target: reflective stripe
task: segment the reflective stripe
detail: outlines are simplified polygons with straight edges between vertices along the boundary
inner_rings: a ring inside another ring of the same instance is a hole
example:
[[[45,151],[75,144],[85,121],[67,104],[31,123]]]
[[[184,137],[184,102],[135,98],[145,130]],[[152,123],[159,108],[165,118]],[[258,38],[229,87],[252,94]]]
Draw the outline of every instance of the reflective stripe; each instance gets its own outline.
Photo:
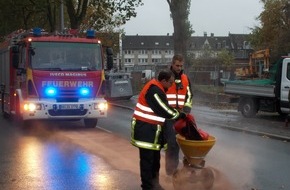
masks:
[[[134,132],[135,130],[134,129],[136,124],[136,120],[133,116],[131,123],[131,139],[134,139]]]
[[[176,101],[168,101],[169,105],[176,105]],[[178,105],[184,105],[184,101],[178,101]]]
[[[185,103],[185,105],[191,108],[192,106],[192,92],[191,94],[190,89],[188,85],[187,88],[187,97],[188,97]]]
[[[168,144],[166,143],[163,147],[165,151],[168,149]]]
[[[159,104],[168,114],[172,115],[172,118],[170,119],[174,119],[178,117],[179,116],[179,112],[175,110],[174,111],[172,110],[168,107],[166,106],[168,105],[164,104],[158,95],[159,94],[154,94],[155,99],[156,99]]]
[[[184,106],[191,108],[192,108],[192,103],[185,103]]]
[[[146,119],[148,119],[159,122],[164,122],[165,120],[165,118],[161,117],[148,114],[143,113],[139,111],[135,110],[134,113],[136,115],[142,117]]]
[[[159,139],[160,134],[162,129],[160,125],[157,125],[157,129],[155,135],[154,144],[157,144]]]
[[[179,93],[178,98],[181,99],[185,99],[185,95],[180,95]]]
[[[131,144],[137,147],[148,149],[155,150],[159,150],[161,149],[161,145],[159,144],[154,144],[146,142],[139,141],[135,140],[132,139],[131,142]]]
[[[167,94],[167,96],[166,94],[167,98],[176,98],[176,94]]]
[[[135,134],[134,136],[136,122],[136,118],[133,117],[131,124],[131,144],[137,147],[142,148],[154,150],[160,150],[162,148],[161,144],[158,144],[159,137],[161,133],[162,129],[161,125],[157,125],[156,127],[157,127],[155,135],[154,141],[153,143],[149,142],[147,142],[136,140],[134,138]],[[167,144],[165,144],[164,147],[167,148]]]
[[[175,98],[176,100],[176,94],[167,94],[167,98]],[[186,96],[184,95],[179,94],[178,97],[180,99],[185,99]]]
[[[148,112],[152,112],[153,114],[153,111],[150,107],[144,106],[139,103],[137,103],[136,106],[137,107],[144,111]]]
[[[181,80],[179,79],[175,79],[175,83],[181,83]]]

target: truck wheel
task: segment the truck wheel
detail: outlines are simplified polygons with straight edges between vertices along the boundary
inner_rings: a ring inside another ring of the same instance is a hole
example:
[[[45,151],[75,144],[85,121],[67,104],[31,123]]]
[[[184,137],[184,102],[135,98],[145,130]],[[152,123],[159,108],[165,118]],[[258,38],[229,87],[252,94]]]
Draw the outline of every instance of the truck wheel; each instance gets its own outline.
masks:
[[[257,111],[257,106],[254,101],[253,99],[249,98],[247,98],[240,102],[240,110],[243,116],[246,117],[254,117],[256,115]]]
[[[84,123],[86,128],[95,128],[98,122],[98,119],[84,119]]]

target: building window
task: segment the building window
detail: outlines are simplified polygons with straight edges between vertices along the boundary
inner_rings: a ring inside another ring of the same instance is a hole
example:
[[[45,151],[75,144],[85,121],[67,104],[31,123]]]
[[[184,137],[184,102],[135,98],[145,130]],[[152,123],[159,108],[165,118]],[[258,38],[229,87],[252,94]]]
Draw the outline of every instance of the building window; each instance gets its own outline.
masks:
[[[148,59],[144,58],[140,58],[139,57],[138,62],[142,64],[144,63],[147,63],[148,61]]]
[[[147,50],[139,50],[139,54],[144,54],[142,55],[146,54],[145,55],[147,54]]]
[[[167,52],[168,55],[173,55],[174,53],[173,52],[175,51],[171,50],[167,50],[168,54]]]
[[[125,63],[131,63],[132,61],[132,59],[125,59]]]
[[[133,54],[133,51],[131,50],[124,50],[124,53],[127,54]]]
[[[156,64],[157,63],[161,63],[161,59],[152,58],[154,59],[151,60],[153,61],[151,62]]]
[[[161,54],[161,51],[159,50],[152,50],[152,54],[156,55]]]

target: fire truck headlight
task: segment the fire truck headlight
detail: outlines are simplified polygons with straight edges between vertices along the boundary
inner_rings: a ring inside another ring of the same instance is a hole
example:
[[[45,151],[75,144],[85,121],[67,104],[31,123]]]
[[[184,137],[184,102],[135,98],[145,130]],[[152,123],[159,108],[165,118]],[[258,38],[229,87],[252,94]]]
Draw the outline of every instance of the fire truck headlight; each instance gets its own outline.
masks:
[[[45,94],[50,97],[54,97],[57,93],[57,92],[56,88],[50,87],[49,87],[45,89]]]
[[[81,88],[79,92],[81,96],[88,96],[90,94],[90,90],[87,88]]]
[[[31,111],[32,112],[36,110],[41,110],[41,105],[40,104],[30,103],[25,103],[24,106],[24,110],[27,111]]]
[[[108,105],[107,102],[100,102],[102,103],[98,103],[94,104],[94,109],[95,109],[98,110],[96,109],[103,110],[107,110],[108,109]]]

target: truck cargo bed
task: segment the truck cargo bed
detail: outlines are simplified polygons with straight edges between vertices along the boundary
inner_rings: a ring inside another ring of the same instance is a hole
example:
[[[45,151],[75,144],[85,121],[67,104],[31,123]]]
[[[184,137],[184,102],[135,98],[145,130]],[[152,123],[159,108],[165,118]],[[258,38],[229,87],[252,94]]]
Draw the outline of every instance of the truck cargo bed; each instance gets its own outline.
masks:
[[[232,81],[225,82],[224,93],[228,94],[241,95],[255,96],[268,97],[275,97],[275,86],[274,81],[266,79],[267,80],[252,80],[244,81],[240,80]]]

